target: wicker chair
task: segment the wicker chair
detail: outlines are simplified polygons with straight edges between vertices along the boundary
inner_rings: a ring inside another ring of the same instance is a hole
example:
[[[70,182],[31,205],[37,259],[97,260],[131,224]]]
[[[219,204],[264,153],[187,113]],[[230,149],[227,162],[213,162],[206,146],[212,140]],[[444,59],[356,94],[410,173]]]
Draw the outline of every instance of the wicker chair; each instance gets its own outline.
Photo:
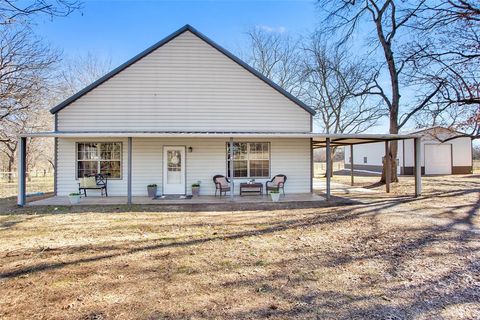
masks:
[[[285,196],[284,186],[286,181],[287,181],[287,176],[282,174],[277,174],[279,175],[276,175],[270,180],[266,182],[266,189],[267,195],[269,190],[274,191],[272,190],[278,191],[281,189],[284,196]]]
[[[215,194],[215,198],[217,194],[217,191],[219,191],[221,198],[223,192],[226,197],[226,192],[231,192],[230,183],[229,179],[222,175],[215,175],[213,178],[213,182],[214,182],[216,187]]]

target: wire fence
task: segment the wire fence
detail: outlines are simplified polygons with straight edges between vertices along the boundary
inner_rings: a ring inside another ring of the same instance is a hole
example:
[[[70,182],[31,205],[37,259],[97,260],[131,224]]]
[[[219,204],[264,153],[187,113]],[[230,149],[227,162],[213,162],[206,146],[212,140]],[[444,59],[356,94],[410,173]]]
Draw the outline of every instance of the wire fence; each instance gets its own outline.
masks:
[[[326,174],[326,162],[315,162],[314,165],[314,176],[317,177],[322,176]],[[334,161],[332,165],[333,172],[334,171],[343,170],[344,168],[344,162],[342,161]]]
[[[31,172],[27,172],[27,178],[26,189],[27,195],[31,194],[35,194],[53,192],[54,188],[54,177],[52,172],[40,171],[35,171]],[[5,198],[9,197],[16,196],[18,192],[18,177],[16,172],[0,172],[0,198]]]
[[[473,171],[477,173],[480,173],[480,160],[473,160]]]

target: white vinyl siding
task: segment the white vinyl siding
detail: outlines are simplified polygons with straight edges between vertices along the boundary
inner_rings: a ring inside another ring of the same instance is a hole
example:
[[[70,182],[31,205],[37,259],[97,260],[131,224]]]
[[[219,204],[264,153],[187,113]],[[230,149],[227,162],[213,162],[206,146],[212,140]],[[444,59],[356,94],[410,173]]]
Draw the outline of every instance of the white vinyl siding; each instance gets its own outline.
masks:
[[[58,131],[122,131],[126,130],[149,131],[231,131],[310,132],[310,114],[229,58],[193,34],[187,31],[143,58],[69,105],[58,113]]]
[[[443,143],[426,135],[421,138],[421,164],[423,168],[425,165],[425,146],[430,144],[445,145],[451,145],[451,164],[453,167],[457,166],[472,167],[472,150],[471,139],[468,137],[463,137],[450,140],[444,143]],[[363,157],[368,157],[368,165],[372,165],[380,167],[382,166],[382,159],[384,155],[385,145],[383,141],[379,143],[364,144],[354,145],[354,165],[364,165]],[[414,167],[414,140],[412,139],[402,141],[398,141],[398,150],[397,157],[400,173],[400,167]],[[345,164],[349,165],[350,153],[350,147],[345,147]]]
[[[212,180],[213,176],[217,174],[226,175],[226,157],[225,146],[228,139],[172,139],[150,138],[133,138],[132,155],[132,192],[134,196],[147,196],[147,184],[158,184],[158,193],[162,194],[163,146],[186,146],[186,193],[191,195],[191,184],[201,181],[200,195],[214,195],[215,187]],[[271,162],[271,176],[278,174],[286,174],[288,179],[285,188],[285,193],[309,193],[311,184],[310,171],[310,139],[262,139],[257,142],[270,142]],[[75,178],[75,145],[76,139],[59,139],[58,148],[58,195],[65,195],[78,189],[78,182]],[[125,138],[123,142],[123,180],[109,180],[108,195],[127,195],[127,143]],[[236,179],[236,194],[238,194],[238,184],[248,179]],[[256,181],[264,183],[268,179],[256,179]],[[258,141],[250,139],[246,140],[237,140],[252,142]],[[192,147],[192,152],[188,152],[188,147]],[[102,142],[107,139],[97,139]]]
[[[125,191],[127,187],[126,173],[127,171],[127,139],[122,139],[66,139],[58,138],[57,163],[57,194],[65,196],[73,192],[78,192],[78,185],[79,181],[76,176],[76,142],[122,142],[123,146],[122,151],[122,164],[123,178],[108,180],[108,192],[109,196],[114,196],[125,195]],[[93,196],[100,195],[100,191],[92,190],[88,190],[86,195]]]

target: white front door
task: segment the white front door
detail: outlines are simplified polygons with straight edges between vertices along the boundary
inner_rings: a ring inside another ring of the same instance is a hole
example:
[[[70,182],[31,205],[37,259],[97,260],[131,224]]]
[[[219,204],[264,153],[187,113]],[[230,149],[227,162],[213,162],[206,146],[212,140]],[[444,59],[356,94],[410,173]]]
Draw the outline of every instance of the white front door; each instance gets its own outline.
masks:
[[[186,187],[185,182],[185,146],[164,146],[163,163],[163,194],[185,194]]]

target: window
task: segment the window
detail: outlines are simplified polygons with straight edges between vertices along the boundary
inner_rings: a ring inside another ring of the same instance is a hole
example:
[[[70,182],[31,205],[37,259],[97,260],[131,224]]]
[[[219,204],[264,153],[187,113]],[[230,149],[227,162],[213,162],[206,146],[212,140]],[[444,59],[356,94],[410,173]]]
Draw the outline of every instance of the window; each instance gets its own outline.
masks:
[[[363,160],[364,164],[368,163],[367,162],[367,157],[364,157]]]
[[[235,178],[268,178],[270,175],[270,154],[269,150],[270,144],[267,142],[257,142],[253,143],[241,142],[236,142],[233,144],[234,148],[233,152],[234,156],[233,162],[234,164],[233,169]],[[230,164],[231,162],[229,158],[229,143],[227,143],[227,176],[230,177]]]
[[[83,142],[81,143],[77,143],[77,178],[78,178],[99,173],[105,174],[107,177],[115,179],[121,179],[121,164],[122,144],[119,142],[97,143]]]

